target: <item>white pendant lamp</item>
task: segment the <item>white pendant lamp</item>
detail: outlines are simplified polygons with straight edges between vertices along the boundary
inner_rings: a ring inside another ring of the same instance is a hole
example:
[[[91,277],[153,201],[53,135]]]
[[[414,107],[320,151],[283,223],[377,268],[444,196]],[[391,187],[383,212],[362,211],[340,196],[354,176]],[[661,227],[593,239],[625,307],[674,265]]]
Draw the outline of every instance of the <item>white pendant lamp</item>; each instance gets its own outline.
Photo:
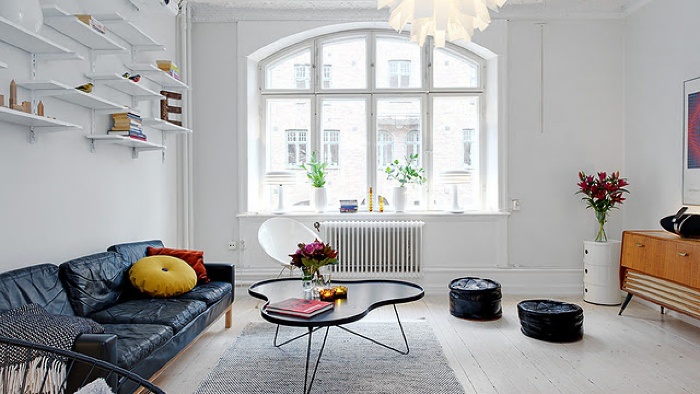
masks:
[[[410,24],[410,41],[417,42],[422,48],[428,36],[432,36],[436,47],[444,47],[447,39],[451,41],[462,40],[470,42],[475,28],[484,31],[491,21],[488,9],[497,11],[507,0],[377,0],[378,9],[390,7],[389,25],[401,33],[407,24]]]

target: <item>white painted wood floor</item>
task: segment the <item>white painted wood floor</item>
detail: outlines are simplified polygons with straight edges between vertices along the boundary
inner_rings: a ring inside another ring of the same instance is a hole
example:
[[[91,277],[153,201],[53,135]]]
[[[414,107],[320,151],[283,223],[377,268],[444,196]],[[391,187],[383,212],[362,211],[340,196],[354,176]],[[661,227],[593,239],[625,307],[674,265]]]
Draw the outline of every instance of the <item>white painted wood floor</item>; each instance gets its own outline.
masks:
[[[467,393],[700,393],[700,329],[671,316],[660,314],[659,310],[633,300],[621,317],[617,315],[619,307],[594,306],[579,299],[561,299],[581,305],[584,310],[584,337],[581,341],[565,344],[550,343],[526,337],[521,333],[516,304],[527,297],[507,297],[502,301],[503,317],[496,321],[482,322],[459,319],[450,315],[448,296],[426,296],[423,300],[397,306],[403,321],[426,321],[432,326],[452,367]],[[263,302],[249,296],[246,288],[237,288],[232,329],[225,329],[223,318],[216,322],[164,370],[155,382],[169,394],[192,393],[234,341],[244,326],[250,322],[263,322],[258,310]],[[395,321],[392,308],[384,307],[371,312],[365,319],[369,321]]]

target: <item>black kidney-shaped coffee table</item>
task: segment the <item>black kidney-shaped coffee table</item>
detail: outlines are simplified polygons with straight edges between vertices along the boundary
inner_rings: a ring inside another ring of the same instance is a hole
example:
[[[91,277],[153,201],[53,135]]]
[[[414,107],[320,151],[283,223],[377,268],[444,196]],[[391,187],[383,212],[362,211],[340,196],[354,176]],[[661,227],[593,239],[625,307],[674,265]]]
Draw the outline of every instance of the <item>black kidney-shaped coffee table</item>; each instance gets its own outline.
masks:
[[[314,378],[323,352],[330,327],[335,326],[386,348],[405,355],[409,353],[408,342],[396,308],[396,304],[412,302],[421,299],[424,295],[424,291],[421,286],[409,282],[397,280],[362,280],[352,281],[334,280],[332,284],[346,286],[348,290],[346,299],[335,300],[333,309],[310,318],[303,318],[267,312],[267,304],[291,298],[304,298],[300,278],[286,278],[260,281],[250,286],[248,292],[252,296],[269,302],[261,308],[261,314],[264,319],[278,325],[273,343],[277,348],[304,336],[308,336],[304,385],[304,393],[310,393]],[[374,309],[386,305],[392,305],[396,316],[398,325],[405,344],[405,350],[400,350],[384,344],[342,326],[360,320]],[[312,336],[315,331],[324,327],[326,328],[322,344],[317,357],[311,378],[308,378],[310,363]],[[279,325],[307,327],[308,332],[277,344]]]

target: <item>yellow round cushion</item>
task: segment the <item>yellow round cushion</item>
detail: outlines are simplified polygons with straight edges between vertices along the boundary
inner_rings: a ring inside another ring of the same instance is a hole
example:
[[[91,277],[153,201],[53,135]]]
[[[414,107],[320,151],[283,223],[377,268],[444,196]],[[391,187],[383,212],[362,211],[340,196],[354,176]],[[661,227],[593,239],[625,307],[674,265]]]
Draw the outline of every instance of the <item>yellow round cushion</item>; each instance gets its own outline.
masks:
[[[143,258],[139,260],[130,268],[129,273],[130,280],[134,287],[142,292],[154,297],[170,297],[179,295],[187,292],[193,289],[197,282],[197,275],[193,268],[183,260],[175,257],[162,255],[156,255]]]

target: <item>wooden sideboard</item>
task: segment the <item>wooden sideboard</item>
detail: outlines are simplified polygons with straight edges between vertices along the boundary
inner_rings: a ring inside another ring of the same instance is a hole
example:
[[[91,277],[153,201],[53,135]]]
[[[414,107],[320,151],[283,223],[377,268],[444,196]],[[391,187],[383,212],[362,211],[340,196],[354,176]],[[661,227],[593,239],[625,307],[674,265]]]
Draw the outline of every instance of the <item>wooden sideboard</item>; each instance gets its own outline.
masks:
[[[683,238],[671,233],[663,231],[623,231],[620,265],[620,278],[621,288],[628,293],[626,298],[621,307],[619,314],[623,312],[634,294],[635,295],[664,307],[700,319],[700,240]]]

